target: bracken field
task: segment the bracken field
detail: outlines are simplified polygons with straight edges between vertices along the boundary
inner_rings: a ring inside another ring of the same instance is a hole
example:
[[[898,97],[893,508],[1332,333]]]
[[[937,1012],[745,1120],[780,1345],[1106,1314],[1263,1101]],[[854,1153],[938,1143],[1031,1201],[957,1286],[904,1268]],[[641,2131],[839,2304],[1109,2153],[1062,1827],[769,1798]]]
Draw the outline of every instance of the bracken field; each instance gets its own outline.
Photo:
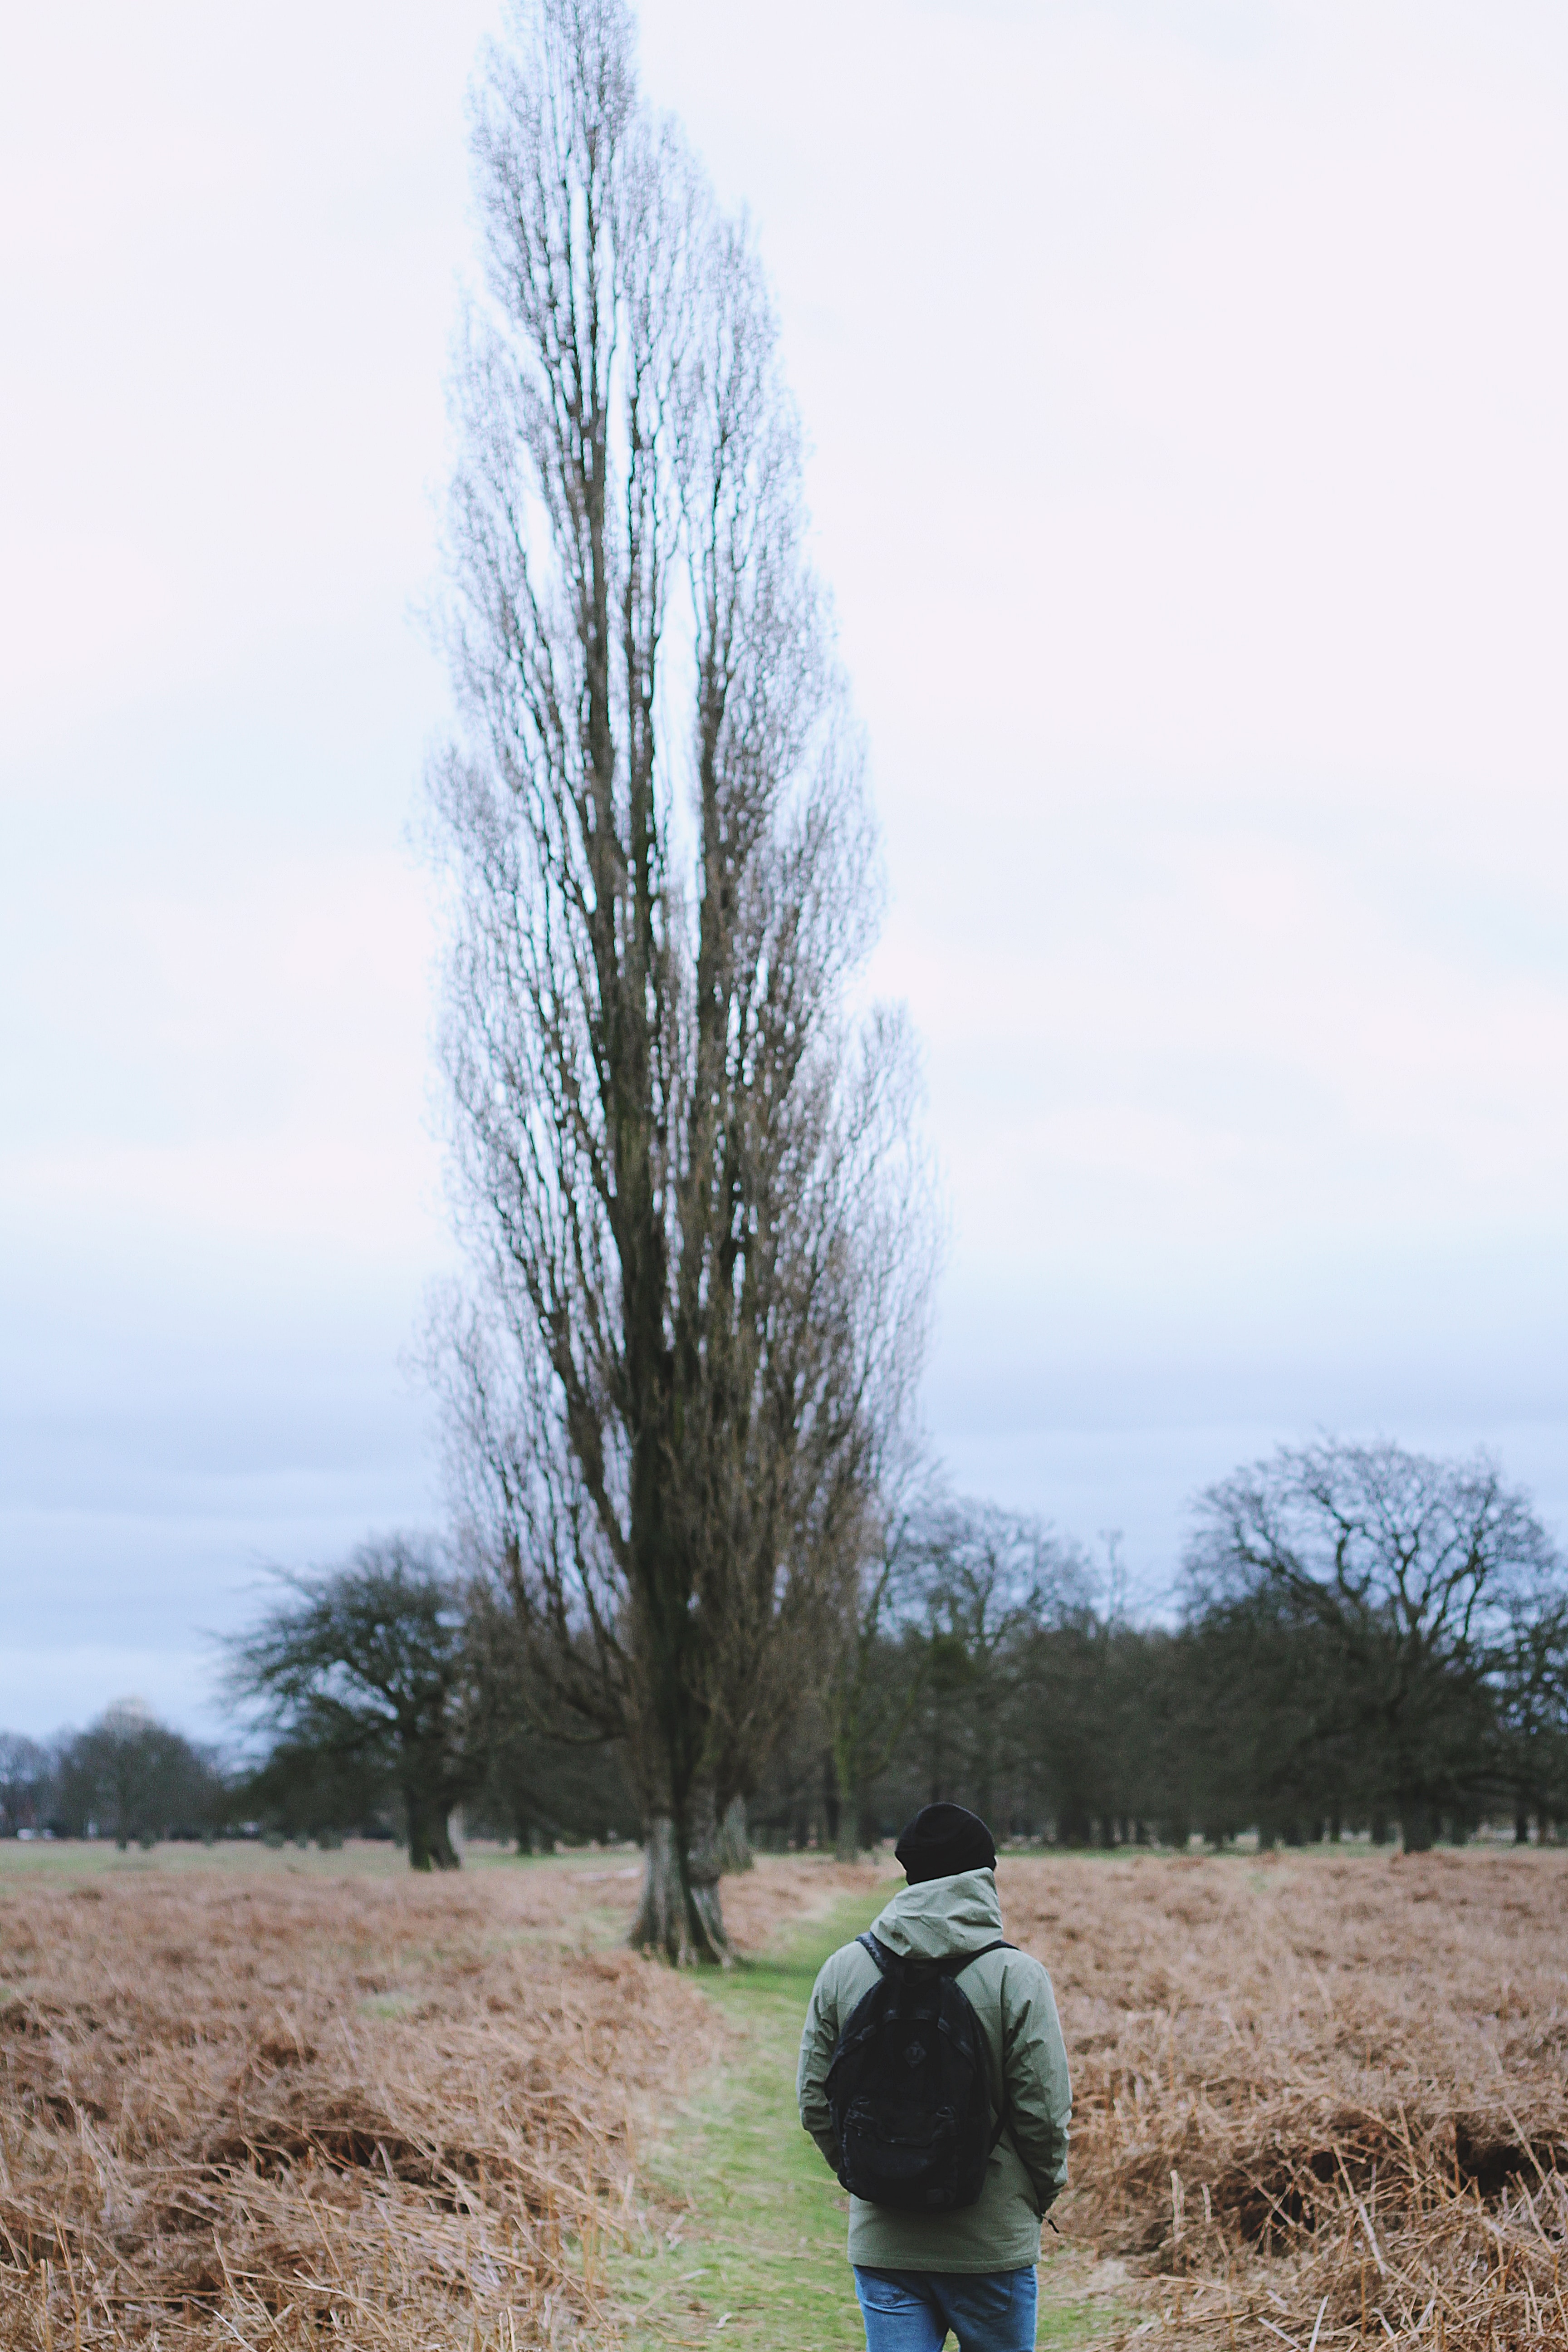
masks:
[[[39,1848],[0,1863],[0,2344],[58,2352],[79,2344],[613,2347],[627,2338],[617,2253],[663,2230],[680,2194],[679,2134],[703,2128],[693,2100],[743,2031],[736,2006],[618,1948],[637,1881],[626,1853],[531,1864],[478,1859],[458,1878],[416,1880],[374,1849],[310,1856],[234,1848],[142,1858]],[[1568,1856],[1552,1851],[1399,1856],[1327,1852],[1265,1857],[1003,1858],[999,1874],[1007,1932],[1052,1969],[1074,2068],[1073,2176],[1047,2269],[1084,2297],[1062,2341],[1326,2348],[1362,2341],[1468,2348],[1568,2341]],[[726,1914],[742,1950],[776,1951],[849,1905],[868,1920],[896,1874],[807,1858],[769,1861],[725,1887]],[[842,2244],[825,2233],[820,2263],[842,2267]]]

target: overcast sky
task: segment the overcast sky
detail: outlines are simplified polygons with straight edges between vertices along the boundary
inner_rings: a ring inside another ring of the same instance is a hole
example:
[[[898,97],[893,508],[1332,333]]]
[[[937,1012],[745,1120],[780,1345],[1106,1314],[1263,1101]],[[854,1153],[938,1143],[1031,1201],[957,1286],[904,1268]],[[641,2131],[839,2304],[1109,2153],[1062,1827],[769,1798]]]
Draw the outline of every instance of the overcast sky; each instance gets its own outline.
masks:
[[[911,1007],[952,1223],[925,1411],[954,1479],[1087,1537],[1120,1528],[1137,1591],[1166,1589],[1194,1489],[1278,1441],[1326,1428],[1497,1453],[1568,1537],[1568,14],[1523,0],[1093,0],[1093,5],[655,0],[642,10],[646,79],[760,226],[809,436],[814,520],[869,744],[892,892],[876,985]],[[15,16],[0,91],[0,765],[4,784],[0,1724],[42,1733],[133,1691],[190,1729],[214,1730],[212,1633],[241,1622],[268,1559],[302,1566],[440,1509],[426,1404],[401,1368],[430,1277],[449,1262],[429,1078],[432,927],[408,828],[444,687],[409,615],[432,577],[447,346],[470,250],[461,98],[489,5],[96,0]]]

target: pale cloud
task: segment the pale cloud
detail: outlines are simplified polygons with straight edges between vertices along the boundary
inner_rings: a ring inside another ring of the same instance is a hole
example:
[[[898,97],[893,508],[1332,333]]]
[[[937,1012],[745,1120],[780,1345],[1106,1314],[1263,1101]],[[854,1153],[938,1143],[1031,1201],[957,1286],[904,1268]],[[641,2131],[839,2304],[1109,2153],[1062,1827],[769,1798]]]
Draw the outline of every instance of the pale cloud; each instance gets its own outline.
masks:
[[[1568,712],[1558,684],[1568,606],[1568,323],[1554,293],[1568,231],[1568,22],[1536,0],[1184,0],[1174,6],[651,0],[642,14],[647,79],[760,227],[809,437],[815,528],[869,741],[892,897],[871,985],[908,999],[923,1040],[953,1235],[927,1402],[954,1474],[1089,1532],[1118,1524],[1151,1591],[1174,1559],[1187,1494],[1244,1453],[1321,1423],[1462,1445],[1485,1437],[1568,1520],[1561,1318],[1568,1301]],[[6,1588],[28,1664],[0,1711],[85,1712],[128,1688],[203,1707],[192,1624],[234,1622],[261,1557],[310,1558],[439,1505],[426,1408],[396,1369],[429,1277],[450,1262],[430,1103],[432,908],[404,834],[443,687],[407,615],[431,580],[446,343],[468,254],[460,93],[489,6],[225,12],[178,0],[149,16],[98,4],[18,26],[0,100],[0,267],[13,365],[0,386],[0,693],[6,712],[5,1051]],[[86,1611],[114,1629],[89,1671],[65,1621]]]

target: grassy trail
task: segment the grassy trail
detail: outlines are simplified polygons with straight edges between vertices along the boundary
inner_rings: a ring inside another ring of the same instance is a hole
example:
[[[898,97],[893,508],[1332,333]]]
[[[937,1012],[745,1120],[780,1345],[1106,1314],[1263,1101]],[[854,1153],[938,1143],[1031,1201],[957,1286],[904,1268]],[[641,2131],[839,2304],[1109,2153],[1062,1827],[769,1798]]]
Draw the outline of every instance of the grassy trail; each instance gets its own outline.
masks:
[[[612,2260],[612,2284],[633,2352],[672,2347],[769,2347],[769,2352],[863,2352],[865,2339],[844,2247],[847,2200],[797,2122],[794,2074],[801,2030],[815,1975],[828,1954],[867,1927],[880,1904],[861,1899],[837,1903],[803,1930],[782,1954],[704,1980],[703,1989],[735,2031],[736,2043],[689,2102],[648,2168],[667,2194],[688,2204],[660,2240]],[[1039,2346],[1066,2348],[1089,2344],[1110,2324],[1111,2312],[1081,2294],[1084,2263],[1058,2258],[1042,2274]]]

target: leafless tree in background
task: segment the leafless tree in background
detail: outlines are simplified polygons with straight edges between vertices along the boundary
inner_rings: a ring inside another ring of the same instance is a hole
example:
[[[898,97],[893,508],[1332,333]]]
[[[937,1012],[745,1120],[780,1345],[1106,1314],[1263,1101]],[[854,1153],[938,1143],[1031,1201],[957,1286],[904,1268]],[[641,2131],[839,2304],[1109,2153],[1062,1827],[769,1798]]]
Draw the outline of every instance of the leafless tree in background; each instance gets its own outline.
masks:
[[[1506,1667],[1511,1631],[1537,1616],[1561,1570],[1524,1491],[1508,1486],[1488,1455],[1458,1462],[1420,1454],[1384,1440],[1367,1445],[1325,1437],[1307,1446],[1287,1447],[1205,1491],[1185,1566],[1193,1603],[1210,1612],[1264,1601],[1323,1638],[1360,1744],[1378,1758],[1382,1801],[1395,1810],[1408,1851],[1429,1848],[1439,1813],[1470,1776],[1493,1701],[1490,1685]]]
[[[820,1701],[837,1802],[833,1830],[837,1858],[852,1862],[862,1849],[869,1808],[869,1791],[894,1753],[922,1692],[924,1660],[900,1677],[889,1672],[889,1651],[913,1612],[924,1611],[931,1562],[923,1534],[937,1505],[934,1479],[920,1454],[911,1448],[903,1460],[887,1464],[876,1506],[866,1516],[858,1573],[840,1581]]]
[[[444,1033],[459,1217],[476,1279],[446,1314],[440,1355],[467,1515],[567,1718],[626,1741],[646,1811],[647,1874],[637,1938],[676,1957],[723,1957],[713,1824],[759,1774],[861,1549],[866,1511],[906,1405],[922,1340],[933,1235],[912,1124],[911,1052],[897,1018],[850,1021],[847,1000],[879,914],[875,850],[855,732],[804,545],[797,423],[781,378],[768,290],[743,227],[720,217],[680,140],[637,100],[630,15],[615,0],[540,0],[484,63],[473,131],[488,295],[470,319],[458,372],[462,453],[451,496],[448,641],[461,727],[432,781],[451,919]]]

